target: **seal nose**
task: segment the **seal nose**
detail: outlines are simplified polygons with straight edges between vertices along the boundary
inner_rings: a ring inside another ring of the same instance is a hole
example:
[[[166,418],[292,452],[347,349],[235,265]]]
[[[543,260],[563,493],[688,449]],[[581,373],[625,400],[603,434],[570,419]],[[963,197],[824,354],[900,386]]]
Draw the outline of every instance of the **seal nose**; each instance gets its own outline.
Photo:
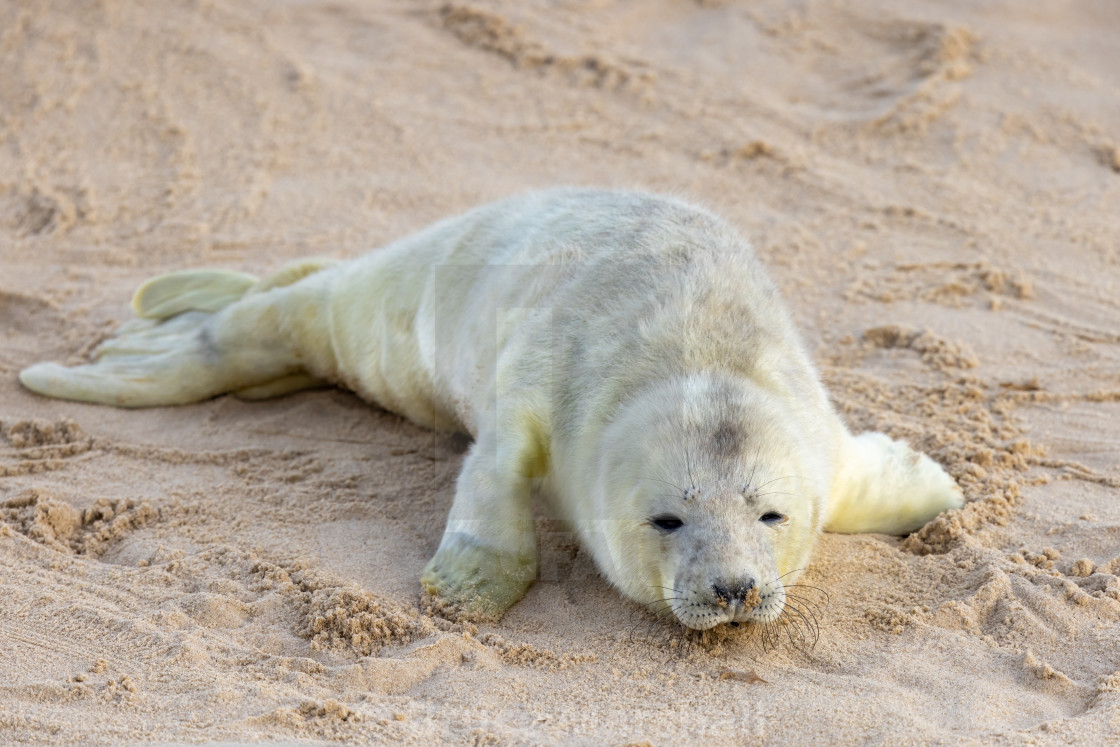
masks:
[[[712,585],[712,589],[717,599],[721,605],[737,602],[741,604],[745,604],[747,597],[755,587],[755,582],[753,578],[742,578],[730,583],[724,582],[718,582]]]

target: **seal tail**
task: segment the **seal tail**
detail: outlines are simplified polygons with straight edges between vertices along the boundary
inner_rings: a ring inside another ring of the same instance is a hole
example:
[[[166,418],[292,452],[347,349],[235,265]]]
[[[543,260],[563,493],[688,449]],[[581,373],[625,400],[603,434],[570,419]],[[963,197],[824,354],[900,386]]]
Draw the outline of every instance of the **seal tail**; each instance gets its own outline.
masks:
[[[333,264],[328,260],[306,260],[288,266],[262,281],[248,274],[219,270],[190,270],[159,276],[143,283],[133,296],[132,306],[138,318],[127,323],[94,351],[91,363],[70,368],[53,363],[41,363],[23,370],[18,378],[25,387],[46,396],[126,407],[143,407],[192,403],[229,391],[247,399],[262,399],[327,384],[307,371],[305,365],[318,363],[324,371],[330,368],[329,334],[323,312],[327,283],[306,279]]]
[[[846,533],[878,532],[899,535],[915,531],[943,511],[960,507],[963,503],[962,493],[951,477],[927,456],[911,449],[905,442],[892,440],[884,434],[871,432],[854,437],[848,436],[841,454],[829,497],[829,506],[825,527],[827,531]]]

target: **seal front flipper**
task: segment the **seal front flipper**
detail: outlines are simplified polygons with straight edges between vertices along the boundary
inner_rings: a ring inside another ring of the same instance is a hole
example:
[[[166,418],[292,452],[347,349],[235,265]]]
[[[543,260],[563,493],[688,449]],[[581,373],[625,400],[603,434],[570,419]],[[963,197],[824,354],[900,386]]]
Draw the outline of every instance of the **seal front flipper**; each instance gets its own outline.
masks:
[[[854,437],[846,434],[841,448],[829,497],[825,531],[845,533],[879,532],[900,535],[915,531],[943,511],[963,506],[963,495],[953,479],[936,463],[927,456],[910,448],[906,443],[894,440],[882,433],[870,432]]]
[[[522,598],[536,578],[538,558],[535,546],[522,552],[509,552],[482,544],[477,536],[469,533],[448,533],[444,537],[439,549],[426,566],[421,581],[424,590],[449,602],[468,618],[491,620],[498,620],[507,609]]]
[[[529,432],[515,426],[504,431],[508,438],[499,439],[493,432],[481,433],[466,460],[457,482],[455,498],[440,546],[424,571],[420,582],[427,592],[448,601],[469,617],[497,620],[513,604],[522,598],[537,576],[538,553],[530,492],[532,478],[544,462],[539,453],[541,442]]]

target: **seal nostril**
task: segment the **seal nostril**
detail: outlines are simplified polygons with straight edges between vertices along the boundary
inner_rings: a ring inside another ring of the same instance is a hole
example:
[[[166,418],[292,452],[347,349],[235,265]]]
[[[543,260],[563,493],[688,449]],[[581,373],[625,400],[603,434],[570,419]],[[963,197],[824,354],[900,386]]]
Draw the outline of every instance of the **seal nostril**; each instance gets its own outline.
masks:
[[[733,601],[745,603],[748,597],[755,588],[756,584],[753,578],[747,578],[744,580],[740,580],[728,585],[722,585],[718,583],[712,585],[712,589],[717,599],[721,603],[727,603]]]

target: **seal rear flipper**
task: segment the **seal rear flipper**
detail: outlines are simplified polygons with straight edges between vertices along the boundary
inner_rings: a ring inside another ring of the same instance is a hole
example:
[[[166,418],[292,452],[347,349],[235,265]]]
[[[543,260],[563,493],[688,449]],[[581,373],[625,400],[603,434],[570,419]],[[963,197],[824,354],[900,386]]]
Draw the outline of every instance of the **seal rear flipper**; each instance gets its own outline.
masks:
[[[163,320],[190,311],[216,312],[232,304],[248,294],[265,292],[272,289],[291,285],[306,277],[336,265],[336,259],[312,258],[293,262],[264,279],[245,273],[220,269],[192,269],[160,275],[145,281],[134,293],[131,304],[135,314],[142,319]]]
[[[183,313],[193,311],[216,312],[237,301],[260,282],[255,276],[233,271],[200,269],[180,271],[155,277],[144,282],[134,293],[131,304],[135,314],[142,319],[167,319]]]
[[[105,404],[129,408],[183,404],[205,399],[216,394],[215,386],[220,377],[206,355],[205,347],[198,334],[183,334],[186,323],[210,315],[196,312],[176,318],[177,324],[169,331],[154,323],[125,325],[128,331],[109,340],[95,352],[93,363],[69,368],[56,363],[39,363],[19,373],[19,381],[27,388],[40,394],[57,398]]]
[[[900,535],[915,531],[943,511],[962,507],[963,495],[951,477],[937,464],[927,456],[910,448],[906,443],[893,440],[881,433],[871,432],[848,438],[840,454],[829,498],[825,530],[843,533],[877,532]]]
[[[326,258],[307,258],[290,263],[271,275],[255,283],[248,289],[247,293],[261,293],[272,289],[291,285],[307,277],[337,265],[339,261]]]
[[[305,373],[297,373],[255,386],[233,391],[233,395],[241,400],[253,401],[273,398],[307,389],[314,389],[330,387],[332,383]]]
[[[92,353],[93,363],[70,368],[48,362],[24,370],[19,378],[26,387],[46,396],[126,407],[144,407],[193,403],[234,390],[249,398],[263,398],[322,384],[306,372],[310,367],[322,372],[334,370],[327,304],[330,282],[295,283],[256,293],[244,293],[245,277],[205,271],[164,276],[144,285],[137,294],[139,309],[151,314],[185,306],[225,306],[213,313],[202,310],[183,311],[167,319],[136,319],[124,325]],[[237,292],[241,297],[228,301]],[[207,287],[206,278],[215,281]]]

